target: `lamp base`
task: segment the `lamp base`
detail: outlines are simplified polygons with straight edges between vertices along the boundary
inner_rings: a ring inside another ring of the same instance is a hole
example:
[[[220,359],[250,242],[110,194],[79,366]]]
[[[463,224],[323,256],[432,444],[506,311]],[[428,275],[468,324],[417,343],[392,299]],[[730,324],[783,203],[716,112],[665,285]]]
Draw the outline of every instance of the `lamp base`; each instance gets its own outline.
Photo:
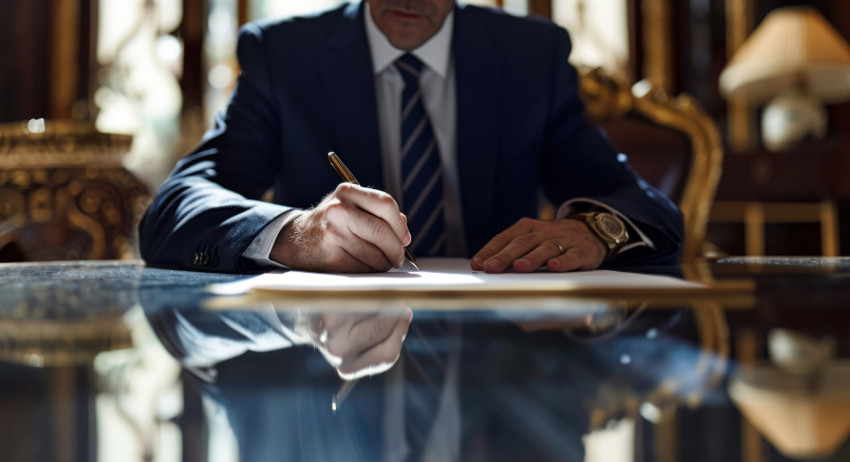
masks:
[[[762,136],[766,149],[773,151],[777,151],[794,146],[808,138],[821,139],[826,135],[827,125],[827,116],[826,111],[817,98],[799,91],[794,91],[781,94],[769,101],[764,110],[762,118]]]

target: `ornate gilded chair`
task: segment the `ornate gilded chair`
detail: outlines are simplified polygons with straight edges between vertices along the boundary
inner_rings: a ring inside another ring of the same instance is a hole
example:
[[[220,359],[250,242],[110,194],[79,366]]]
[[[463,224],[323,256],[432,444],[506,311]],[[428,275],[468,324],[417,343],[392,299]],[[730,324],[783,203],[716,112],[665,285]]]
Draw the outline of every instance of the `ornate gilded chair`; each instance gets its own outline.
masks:
[[[687,260],[709,255],[713,246],[704,241],[712,204],[722,170],[723,146],[716,125],[694,98],[686,94],[673,97],[645,80],[632,85],[611,76],[599,68],[579,69],[581,97],[585,103],[588,117],[603,128],[615,146],[629,157],[629,162],[643,178],[666,194],[678,204],[684,216],[685,238],[682,259]],[[709,301],[693,304],[692,311],[699,336],[699,353],[685,382],[678,376],[663,381],[661,386],[644,396],[636,396],[626,407],[633,416],[638,414],[638,407],[646,403],[659,411],[654,419],[656,436],[653,443],[659,460],[677,460],[677,450],[668,442],[674,439],[677,429],[677,409],[683,405],[696,406],[707,391],[717,386],[725,375],[729,354],[729,331],[723,311],[717,303]],[[603,406],[594,410],[597,424],[604,422],[610,415],[611,408]],[[701,275],[686,271],[685,278],[699,282],[708,282]]]
[[[590,118],[604,129],[616,147],[629,156],[629,161],[642,177],[677,202],[684,216],[685,230],[684,260],[703,255],[706,247],[704,241],[710,210],[722,169],[723,148],[716,125],[694,98],[686,94],[673,98],[644,79],[632,86],[605,73],[601,68],[580,69],[580,92]]]
[[[132,258],[137,255],[135,247],[135,227],[147,200],[147,188],[122,166],[122,158],[130,148],[131,136],[98,132],[93,125],[68,121],[30,121],[29,123],[0,125],[0,261],[21,261],[119,259]]]

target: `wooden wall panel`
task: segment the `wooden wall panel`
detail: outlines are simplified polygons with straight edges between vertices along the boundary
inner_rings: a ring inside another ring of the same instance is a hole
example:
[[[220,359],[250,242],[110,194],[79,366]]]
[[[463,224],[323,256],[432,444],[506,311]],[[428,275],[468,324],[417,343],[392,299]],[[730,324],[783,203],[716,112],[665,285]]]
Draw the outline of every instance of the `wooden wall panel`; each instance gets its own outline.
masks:
[[[48,76],[49,64],[49,42],[52,38],[49,19],[51,0],[4,0],[3,13],[0,17],[0,45],[3,49],[0,57],[0,122],[14,121],[47,114],[49,107],[49,80]]]
[[[204,89],[206,80],[206,73],[204,65],[203,52],[204,35],[206,28],[206,19],[207,9],[205,0],[183,0],[183,20],[177,33],[183,41],[184,51],[183,74],[180,82],[183,95],[183,112],[184,116],[203,118]]]
[[[90,101],[96,75],[94,52],[96,45],[96,0],[4,0],[3,13],[0,17],[0,44],[3,48],[0,59],[0,122],[12,122],[36,117],[55,118],[86,118],[92,115],[86,103]]]
[[[552,0],[528,0],[528,10],[530,14],[541,16],[548,18],[552,18]]]

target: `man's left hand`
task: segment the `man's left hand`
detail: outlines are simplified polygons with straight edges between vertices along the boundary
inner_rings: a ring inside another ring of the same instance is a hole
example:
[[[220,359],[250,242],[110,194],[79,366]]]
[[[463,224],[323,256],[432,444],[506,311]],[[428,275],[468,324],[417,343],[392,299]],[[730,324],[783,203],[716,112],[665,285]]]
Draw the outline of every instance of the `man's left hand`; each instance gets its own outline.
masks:
[[[498,234],[473,256],[471,266],[473,270],[482,270],[488,273],[500,273],[509,269],[521,273],[532,272],[544,266],[551,272],[563,272],[577,270],[590,270],[598,268],[604,260],[607,253],[606,245],[593,234],[584,222],[572,219],[562,219],[551,221],[523,218],[506,230]]]

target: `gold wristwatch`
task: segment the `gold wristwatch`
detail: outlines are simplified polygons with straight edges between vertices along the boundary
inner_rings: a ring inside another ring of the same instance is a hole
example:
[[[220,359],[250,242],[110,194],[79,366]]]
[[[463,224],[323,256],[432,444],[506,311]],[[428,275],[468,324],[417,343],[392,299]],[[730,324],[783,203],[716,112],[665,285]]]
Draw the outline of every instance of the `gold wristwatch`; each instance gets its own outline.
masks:
[[[570,215],[565,218],[581,220],[585,222],[589,228],[608,248],[608,252],[605,257],[606,261],[608,259],[629,240],[629,235],[625,223],[619,218],[613,214],[605,212],[584,212]]]

